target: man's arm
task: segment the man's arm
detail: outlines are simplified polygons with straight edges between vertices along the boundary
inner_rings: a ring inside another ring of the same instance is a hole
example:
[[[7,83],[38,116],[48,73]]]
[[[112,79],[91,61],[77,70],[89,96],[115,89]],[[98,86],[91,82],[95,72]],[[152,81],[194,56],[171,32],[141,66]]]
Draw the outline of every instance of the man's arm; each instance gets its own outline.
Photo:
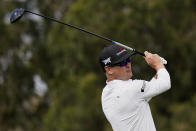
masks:
[[[155,69],[157,73],[156,72],[156,77],[152,79],[152,80],[148,82],[149,81],[144,81],[143,86],[142,98],[149,100],[149,99],[166,91],[171,88],[170,78],[169,74],[165,68],[165,67],[160,59],[160,57],[156,54],[152,54],[146,51],[144,52],[145,56],[145,60],[149,66],[150,66],[154,69]]]

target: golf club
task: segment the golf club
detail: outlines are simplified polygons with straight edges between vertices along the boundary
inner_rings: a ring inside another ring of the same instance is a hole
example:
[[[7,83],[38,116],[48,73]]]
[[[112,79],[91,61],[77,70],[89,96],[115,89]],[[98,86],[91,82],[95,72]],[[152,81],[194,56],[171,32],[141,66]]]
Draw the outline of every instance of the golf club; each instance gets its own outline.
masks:
[[[112,43],[117,45],[128,50],[135,52],[135,54],[139,54],[143,56],[145,56],[144,53],[138,51],[132,48],[118,42],[102,36],[91,32],[78,27],[74,26],[70,24],[65,23],[57,20],[53,18],[48,17],[37,13],[32,12],[28,10],[22,8],[18,8],[16,9],[15,9],[11,12],[10,17],[10,22],[13,23],[17,21],[26,13],[34,14],[35,15],[45,18],[54,22],[56,22],[76,29],[92,35],[100,38]],[[160,58],[163,63],[163,64],[167,64],[167,62],[164,58],[160,57]]]

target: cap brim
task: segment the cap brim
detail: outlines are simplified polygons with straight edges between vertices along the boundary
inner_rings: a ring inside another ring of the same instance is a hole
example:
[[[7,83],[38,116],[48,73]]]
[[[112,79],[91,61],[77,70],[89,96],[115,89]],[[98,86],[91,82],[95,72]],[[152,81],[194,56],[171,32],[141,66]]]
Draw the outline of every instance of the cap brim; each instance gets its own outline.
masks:
[[[116,64],[121,62],[134,55],[137,54],[136,52],[132,51],[133,52],[129,52],[122,57],[117,61],[114,63],[112,64]]]

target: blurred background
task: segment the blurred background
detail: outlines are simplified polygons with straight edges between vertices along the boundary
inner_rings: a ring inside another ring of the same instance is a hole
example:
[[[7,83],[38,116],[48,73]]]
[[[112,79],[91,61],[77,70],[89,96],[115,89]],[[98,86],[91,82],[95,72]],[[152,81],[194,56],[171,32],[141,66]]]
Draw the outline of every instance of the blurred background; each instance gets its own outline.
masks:
[[[167,59],[168,63],[166,66],[171,75],[172,89],[165,93],[154,98],[150,103],[154,120],[158,131],[196,131],[196,88],[194,83],[196,80],[196,0],[39,0],[1,0],[0,3],[0,131],[112,131],[112,130],[102,111],[101,104],[101,93],[105,83],[105,76],[100,67],[98,61],[98,56],[101,50],[110,43],[90,35],[30,14],[26,14],[21,20],[14,24],[10,24],[9,17],[11,11],[16,8],[24,8],[83,28],[120,42],[141,51],[147,50],[151,52],[156,53]],[[134,79],[143,79],[150,80],[155,72],[146,64],[141,56],[133,56],[132,61]]]

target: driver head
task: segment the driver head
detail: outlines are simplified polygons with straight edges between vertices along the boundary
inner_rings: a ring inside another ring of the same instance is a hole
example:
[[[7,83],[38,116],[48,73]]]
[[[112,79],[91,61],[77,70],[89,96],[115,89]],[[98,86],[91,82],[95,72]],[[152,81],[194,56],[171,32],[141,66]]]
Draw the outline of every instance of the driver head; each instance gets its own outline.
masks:
[[[20,19],[22,17],[25,12],[26,11],[22,8],[18,8],[14,10],[13,10],[10,15],[10,22],[13,23]]]

